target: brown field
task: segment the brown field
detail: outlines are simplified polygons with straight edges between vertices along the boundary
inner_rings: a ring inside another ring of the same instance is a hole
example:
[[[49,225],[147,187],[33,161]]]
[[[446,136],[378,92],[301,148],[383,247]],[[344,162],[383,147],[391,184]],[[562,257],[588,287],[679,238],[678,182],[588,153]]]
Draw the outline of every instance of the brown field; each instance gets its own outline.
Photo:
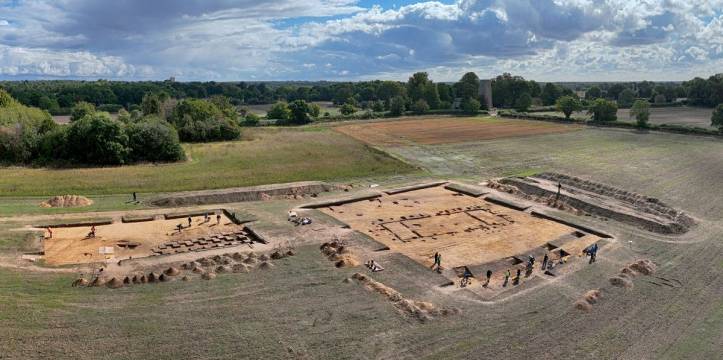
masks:
[[[210,222],[204,223],[203,216],[192,217],[192,227],[183,229],[181,233],[177,232],[175,227],[179,224],[188,225],[186,218],[156,220],[131,223],[123,223],[119,222],[108,225],[96,226],[96,238],[90,238],[86,237],[90,231],[90,226],[58,228],[53,228],[53,238],[44,240],[45,262],[50,265],[59,265],[89,263],[113,259],[141,258],[152,255],[151,249],[156,246],[169,241],[183,241],[207,235],[235,231],[241,228],[222,214],[221,224],[217,226],[215,216],[212,214]],[[140,243],[133,249],[118,247],[118,243],[125,240]],[[104,255],[99,252],[100,247],[113,247],[113,255]]]
[[[576,125],[558,124],[535,121],[494,119],[490,118],[465,118],[446,116],[431,116],[427,117],[417,117],[395,121],[351,124],[335,127],[336,130],[362,141],[376,145],[404,145],[412,143],[429,145],[455,143],[533,135],[570,132],[581,129]]]
[[[408,192],[320,209],[324,212],[350,225],[353,229],[371,236],[391,249],[402,253],[428,267],[432,265],[435,252],[439,252],[443,259],[443,265],[447,268],[482,264],[524,253],[545,243],[572,233],[575,229],[558,223],[534,217],[526,213],[489,203],[481,199],[459,194],[439,187]],[[599,238],[589,235],[580,239],[580,250]]]

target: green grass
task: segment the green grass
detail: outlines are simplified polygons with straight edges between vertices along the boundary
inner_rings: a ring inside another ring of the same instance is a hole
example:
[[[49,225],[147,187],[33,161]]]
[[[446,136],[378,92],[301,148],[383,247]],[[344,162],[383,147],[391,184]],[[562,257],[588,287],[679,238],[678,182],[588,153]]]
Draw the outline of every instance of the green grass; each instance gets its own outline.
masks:
[[[0,168],[0,194],[7,196],[41,196],[69,194],[89,195],[128,194],[132,192],[151,193],[209,189],[311,180],[326,180],[349,179],[367,176],[393,175],[411,172],[414,168],[369,147],[351,138],[323,127],[313,126],[298,128],[276,128],[250,129],[245,136],[253,139],[240,141],[183,145],[190,160],[182,163],[156,165],[152,164],[99,168],[59,169],[10,167]],[[8,213],[7,207],[24,207],[17,203],[0,208],[0,212]],[[108,209],[117,206],[117,200],[114,205],[100,204]]]

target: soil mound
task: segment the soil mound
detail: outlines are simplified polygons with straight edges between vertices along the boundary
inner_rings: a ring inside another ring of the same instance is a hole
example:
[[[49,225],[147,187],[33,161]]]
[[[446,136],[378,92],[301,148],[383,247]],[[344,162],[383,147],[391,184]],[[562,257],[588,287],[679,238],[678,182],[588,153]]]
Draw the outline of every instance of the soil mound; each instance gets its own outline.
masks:
[[[192,272],[195,273],[201,274],[206,272],[203,267],[199,266],[197,266],[193,268]]]
[[[348,267],[354,267],[359,265],[360,263],[349,248],[337,241],[334,241],[329,243],[325,243],[320,246],[321,251],[329,260],[334,262],[337,268]]]
[[[271,259],[276,260],[283,258],[284,256],[279,250],[275,251],[270,255]]]
[[[635,263],[629,265],[629,268],[635,271],[644,275],[652,275],[656,270],[656,265],[652,261],[645,259],[636,261]]]
[[[203,273],[201,277],[205,280],[211,280],[216,278],[217,277],[216,273],[212,272],[205,272],[207,273]]]
[[[148,280],[146,276],[147,275],[141,275],[139,279],[140,283],[144,284],[148,282]]]
[[[596,290],[591,290],[585,293],[583,297],[584,300],[591,304],[595,304],[602,296],[600,290],[594,289]]]
[[[583,299],[576,301],[574,305],[576,309],[583,311],[589,311],[592,309],[592,305],[588,302]]]
[[[629,278],[622,276],[614,276],[609,279],[610,284],[614,286],[619,287],[628,288],[628,289],[633,287],[633,283]]]
[[[288,250],[286,253],[286,256],[294,256],[295,254],[296,253],[292,250]]]
[[[261,261],[266,261],[270,260],[270,257],[268,255],[264,254],[263,254],[257,258]]]
[[[83,196],[75,195],[64,195],[62,196],[55,196],[41,203],[40,206],[46,208],[73,207],[80,207],[92,205],[93,201]]]
[[[93,287],[97,287],[104,286],[106,283],[107,282],[105,278],[100,277],[96,277],[90,284],[89,286]]]
[[[76,280],[72,283],[73,288],[74,287],[83,286],[87,286],[90,284],[89,280],[88,280],[84,278],[80,278]]]
[[[265,262],[261,262],[258,267],[261,269],[270,269],[276,266],[269,261],[263,261]]]
[[[158,280],[161,282],[166,282],[171,280],[171,278],[163,273],[158,277]]]
[[[183,276],[182,279],[182,281],[189,281],[192,279],[188,276]]]
[[[131,283],[131,278],[128,276],[126,276],[123,280],[123,284],[126,285],[130,285]]]
[[[159,280],[158,279],[160,275],[154,272],[150,272],[152,273],[149,273],[147,278],[149,283],[154,283]]]
[[[245,264],[253,265],[257,263],[257,262],[256,258],[252,257],[249,257],[242,261]]]
[[[164,271],[164,274],[168,276],[176,276],[180,274],[180,270],[174,267],[170,267]]]
[[[247,273],[250,271],[248,266],[244,264],[235,264],[234,266],[233,264],[232,271],[234,273]]]
[[[219,273],[228,273],[232,271],[232,269],[230,266],[224,265],[223,266],[219,266],[216,268],[216,272]]]
[[[139,284],[141,283],[140,278],[136,275],[134,275],[132,279],[132,283],[135,284]]]
[[[359,273],[355,273],[352,277],[369,290],[374,291],[384,296],[403,312],[413,316],[422,321],[430,320],[433,316],[458,314],[460,311],[457,309],[440,309],[432,303],[405,298],[399,292],[394,289],[374,280],[366,275]]]
[[[244,258],[243,254],[236,252],[235,254],[234,252],[232,256],[231,256],[234,260],[239,261],[243,260]]]
[[[106,284],[108,288],[116,289],[124,286],[123,282],[117,278],[114,277]]]

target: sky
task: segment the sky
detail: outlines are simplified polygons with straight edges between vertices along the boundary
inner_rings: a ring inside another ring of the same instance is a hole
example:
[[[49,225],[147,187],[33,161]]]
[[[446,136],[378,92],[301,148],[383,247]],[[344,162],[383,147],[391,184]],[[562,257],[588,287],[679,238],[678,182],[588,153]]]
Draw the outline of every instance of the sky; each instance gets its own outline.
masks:
[[[723,0],[461,0],[455,1],[359,0],[0,0],[0,79],[73,79],[162,80],[172,76],[181,81],[212,81],[313,80],[348,81],[376,79],[406,80],[415,71],[426,71],[434,81],[455,81],[470,70],[485,79],[507,72],[539,81],[592,81],[687,80],[697,76],[706,77],[723,71]]]

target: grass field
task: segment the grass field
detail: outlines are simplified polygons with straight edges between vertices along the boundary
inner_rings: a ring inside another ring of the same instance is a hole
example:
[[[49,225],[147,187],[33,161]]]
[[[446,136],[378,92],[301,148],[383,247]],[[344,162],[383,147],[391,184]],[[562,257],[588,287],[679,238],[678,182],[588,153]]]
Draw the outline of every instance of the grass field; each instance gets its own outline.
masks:
[[[74,194],[88,195],[129,193],[135,191],[142,193],[222,188],[308,180],[348,179],[370,175],[381,176],[407,173],[413,171],[411,167],[346,136],[322,127],[300,128],[268,128],[247,130],[246,137],[251,137],[252,141],[241,141],[183,145],[191,160],[181,163],[155,165],[151,164],[119,167],[76,169],[39,169],[12,167],[0,168],[0,193],[4,196],[20,196]]]
[[[336,126],[335,130],[371,144],[389,146],[393,145],[418,144],[435,144],[456,143],[501,138],[565,132],[579,130],[580,126],[521,120],[510,120],[485,117],[424,116],[426,117],[403,118],[399,120],[382,122],[358,123],[348,125]]]
[[[711,117],[713,109],[697,107],[663,107],[661,108],[651,108],[649,122],[656,125],[667,124],[706,128],[713,129],[711,125]],[[636,120],[630,117],[630,109],[619,109],[617,113],[617,121],[624,122],[634,123]],[[574,112],[571,117],[578,120],[588,120],[592,117],[586,112]],[[535,115],[550,115],[564,117],[564,114],[560,112],[536,112]]]

